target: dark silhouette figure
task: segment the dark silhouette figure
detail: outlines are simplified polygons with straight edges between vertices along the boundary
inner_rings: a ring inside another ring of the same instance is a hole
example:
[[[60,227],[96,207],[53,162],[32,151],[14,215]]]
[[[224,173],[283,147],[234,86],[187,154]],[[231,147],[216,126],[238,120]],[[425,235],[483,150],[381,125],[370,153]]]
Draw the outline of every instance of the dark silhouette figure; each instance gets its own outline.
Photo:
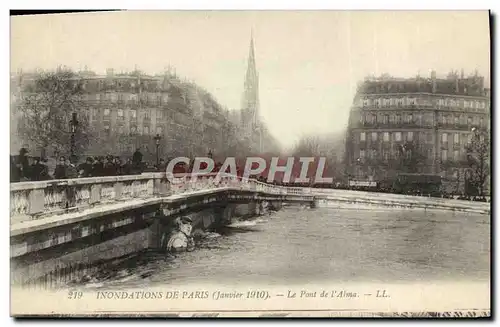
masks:
[[[91,177],[93,173],[93,160],[91,157],[87,157],[85,163],[80,164],[78,169],[79,173],[79,177]]]
[[[123,171],[122,170],[123,165],[122,161],[119,157],[115,157],[114,159],[115,173],[117,175],[123,175]]]
[[[142,160],[143,156],[141,152],[140,152],[138,148],[133,154],[132,160],[133,164],[133,170],[132,170],[134,174],[141,174],[144,168],[142,164]]]
[[[35,157],[34,160],[33,164],[31,166],[31,180],[34,181],[38,181],[42,180],[42,176],[44,171],[46,168],[46,166],[41,163],[41,159],[39,157]]]
[[[104,176],[104,167],[103,158],[101,157],[97,157],[93,164],[92,171],[92,176]]]
[[[42,165],[42,169],[40,177],[41,179],[39,180],[47,180],[51,179],[51,177],[49,173],[49,169],[47,163],[47,159],[45,158],[41,158],[40,163]]]
[[[67,159],[66,162],[66,174],[68,179],[77,178],[78,176],[78,169],[77,167],[71,160]]]
[[[10,181],[11,183],[16,182],[20,182],[20,170],[16,162],[16,160],[15,156],[10,156]]]
[[[104,176],[115,176],[116,174],[116,169],[114,161],[114,159],[112,156],[108,155],[104,164]]]
[[[60,157],[59,161],[54,171],[54,178],[57,179],[66,179],[67,177],[67,165],[66,160],[64,156],[63,156],[61,157]]]
[[[139,164],[142,162],[143,155],[142,154],[139,150],[138,148],[133,154],[132,160],[134,164],[138,165]]]
[[[132,166],[133,164],[131,158],[127,159],[126,163],[121,167],[121,171],[123,175],[131,175],[132,173]]]
[[[19,170],[19,175],[21,180],[30,178],[30,168],[27,155],[28,151],[26,148],[21,148],[19,152],[19,154],[17,162],[17,166]]]

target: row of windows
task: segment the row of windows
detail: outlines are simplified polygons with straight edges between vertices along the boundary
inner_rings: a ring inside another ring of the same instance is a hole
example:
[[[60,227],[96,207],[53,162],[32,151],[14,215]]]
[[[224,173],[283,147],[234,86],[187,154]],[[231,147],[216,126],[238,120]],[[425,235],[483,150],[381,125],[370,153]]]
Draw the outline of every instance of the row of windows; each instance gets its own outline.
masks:
[[[456,162],[462,158],[462,152],[457,149],[453,150],[452,154],[452,158],[449,157],[449,149],[444,149],[440,151],[441,155],[441,161],[444,162],[452,159]],[[375,149],[368,150],[360,149],[358,158],[362,160],[367,159],[365,158],[371,159],[375,159],[379,157],[379,152]],[[385,160],[394,159],[399,157],[399,152],[395,151],[382,151],[380,157]],[[433,149],[429,148],[427,151],[427,158],[432,159],[433,155]]]
[[[366,178],[369,177],[369,173],[374,175],[374,169],[369,167],[356,166],[354,172],[356,177],[362,177]],[[456,179],[460,177],[461,174],[459,169],[454,169],[450,171],[443,171],[441,174],[444,176],[451,177]],[[432,172],[431,167],[417,167],[417,171],[421,173],[430,173]],[[471,170],[467,169],[463,171],[462,175],[466,179],[470,178],[473,174]]]
[[[371,159],[382,158],[383,160],[387,160],[400,158],[401,154],[399,151],[393,150],[389,150],[385,149],[381,151],[377,151],[376,149],[364,150],[366,149],[360,149],[359,152],[358,158],[362,161],[365,159]],[[433,153],[432,149],[427,149],[427,155],[428,159],[433,157]]]
[[[150,103],[166,104],[169,98],[167,94],[160,95],[152,93],[145,93],[137,94],[127,93],[110,92],[106,93],[86,94],[82,95],[82,100],[86,101],[89,100],[102,101],[119,102],[130,102],[135,103],[139,101]]]
[[[180,112],[174,113],[175,112],[170,112],[172,120],[180,123],[185,125],[192,124],[192,117],[186,115]],[[208,119],[204,121],[205,126],[206,125],[212,126],[214,128],[220,128],[220,121],[215,122],[215,121]],[[125,111],[122,109],[116,109],[117,120],[121,120],[125,119]],[[167,117],[167,113],[160,110],[156,110],[156,119],[161,120]],[[133,120],[137,119],[137,110],[133,109],[129,109],[128,112],[129,112],[128,117],[129,119]],[[99,109],[95,108],[92,108],[91,111],[92,116],[91,117],[92,120],[97,120],[99,116]],[[105,119],[109,119],[111,117],[111,113],[113,109],[105,108],[103,111],[103,115]],[[150,111],[145,110],[142,111],[142,116],[144,120],[151,120]]]
[[[370,138],[372,142],[377,142],[379,139],[379,133],[383,142],[389,142],[391,139],[391,133],[393,141],[398,142],[402,141],[404,133],[405,141],[411,142],[414,141],[414,131],[409,131],[407,132],[370,132]],[[464,144],[471,141],[472,137],[472,133],[441,133],[441,143],[448,143],[448,139],[449,135],[453,135],[453,144]],[[427,142],[432,142],[433,138],[433,133],[428,133],[420,132],[420,139],[422,142],[425,138]],[[367,132],[359,132],[359,142],[366,142],[367,136]],[[480,142],[484,141],[484,135],[480,135]],[[462,142],[460,142],[460,135],[462,135]]]
[[[433,121],[433,113],[424,114],[420,113],[414,114],[410,113],[400,114],[387,114],[377,113],[379,114],[371,113],[363,113],[360,117],[360,121],[363,125],[365,122],[371,124],[376,123],[389,124],[398,124],[405,123],[409,124],[412,123],[416,123],[421,125],[423,121],[426,125],[432,125]]]
[[[421,126],[423,122],[426,125],[433,125],[433,113],[427,113],[426,114],[418,113],[414,114],[410,113],[399,114],[367,113],[362,113],[360,117],[360,121],[363,125],[365,123],[372,124],[376,123],[387,124],[403,124],[401,123],[410,124],[415,123]],[[443,124],[468,125],[478,125],[482,127],[486,124],[484,118],[477,116],[472,116],[445,114],[439,114],[439,122]]]
[[[167,113],[167,112],[156,110],[156,124],[161,124],[163,119],[166,118],[167,114],[172,114],[169,118],[170,123],[181,128],[194,127],[199,127],[200,131],[205,127],[210,127],[214,130],[219,131],[225,125],[222,125],[218,122],[208,119],[201,121],[196,124],[191,117],[179,112],[176,113],[172,112]],[[112,110],[116,111],[117,122],[125,122],[125,110],[121,109],[113,109],[105,108],[103,111],[103,120],[106,125],[110,125]],[[93,122],[100,120],[100,109],[96,108],[91,108],[90,110],[91,116],[89,121]],[[137,110],[131,109],[128,111],[128,120],[134,125],[137,119]],[[149,111],[146,110],[141,112],[144,123],[148,123],[151,119]]]
[[[449,158],[448,152],[450,152],[446,149],[442,149],[444,150],[441,150],[441,161],[443,162],[447,161],[451,159],[455,161],[457,161],[461,159],[461,154],[460,150],[453,150],[453,157],[451,158]]]
[[[453,98],[446,98],[444,99],[439,99],[438,102],[438,106],[441,107],[457,107],[468,108],[485,109],[486,107],[486,101],[476,100],[457,99]]]
[[[140,86],[143,88],[153,88],[162,89],[163,84],[162,80],[149,81],[143,80],[111,80],[111,81],[102,79],[95,82],[97,87],[101,89],[105,87],[127,87],[134,88]],[[89,81],[84,80],[81,85],[83,89],[87,89]]]
[[[441,136],[441,141],[443,144],[448,143],[448,141],[449,135],[453,135],[453,143],[456,144],[464,144],[468,143],[472,141],[473,134],[471,133],[442,133]],[[484,135],[480,135],[479,137],[481,142],[485,141],[484,140]],[[460,137],[462,140],[462,142],[460,142]]]
[[[393,140],[397,142],[402,141],[403,132],[384,132],[380,133],[376,132],[372,132],[370,133],[372,142],[376,142],[379,138],[379,134],[381,134],[383,142],[388,142],[390,141],[390,137],[391,133],[393,136]],[[410,142],[413,141],[414,137],[414,132],[410,131],[411,132],[405,132],[406,140]],[[360,142],[365,142],[367,137],[366,132],[360,132],[359,137]],[[432,134],[427,133],[428,136],[429,134],[432,140]]]
[[[481,109],[485,109],[487,105],[486,101],[482,100],[473,100],[450,98],[442,98],[435,101],[429,99],[425,99],[410,97],[400,97],[398,98],[392,97],[388,98],[363,98],[358,100],[356,104],[363,107],[405,107],[418,105],[431,106],[436,105],[439,107],[456,107],[468,109],[469,108]]]
[[[465,125],[465,124],[470,125],[478,125],[482,127],[483,127],[485,123],[484,119],[477,116],[454,115],[449,115],[441,114],[440,113],[439,118],[440,123],[452,125],[452,124],[456,125],[460,124]]]
[[[132,119],[136,119],[137,117],[137,110],[133,109],[127,111],[129,111],[129,118]],[[125,115],[124,114],[124,110],[122,109],[117,109],[116,111],[118,120],[119,119],[123,119]],[[93,107],[91,111],[92,113],[92,118],[96,120],[99,114],[99,109],[94,108]],[[103,110],[103,114],[105,118],[111,116],[111,110],[113,109],[106,108]],[[156,114],[156,118],[159,119],[163,119],[164,117],[164,112],[157,109]],[[150,119],[150,112],[146,110],[142,112],[143,117],[146,121]]]
[[[142,126],[131,125],[129,131],[130,134],[138,134],[147,135],[152,134],[153,130],[153,129],[148,126]],[[120,124],[117,128],[118,135],[119,134],[126,134],[126,130],[125,126],[121,125]],[[154,134],[158,134],[162,135],[164,130],[162,126],[157,126]],[[104,127],[104,131],[109,134],[111,133],[111,127],[109,124],[105,124]]]

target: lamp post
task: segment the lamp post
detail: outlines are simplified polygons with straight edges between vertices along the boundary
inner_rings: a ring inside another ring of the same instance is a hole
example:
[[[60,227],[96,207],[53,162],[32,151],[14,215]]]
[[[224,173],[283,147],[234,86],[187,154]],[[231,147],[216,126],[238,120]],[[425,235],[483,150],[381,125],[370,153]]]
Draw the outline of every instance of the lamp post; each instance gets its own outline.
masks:
[[[70,120],[71,134],[70,154],[70,160],[72,163],[75,162],[75,136],[77,127],[79,123],[77,119],[77,113],[73,112],[72,115],[72,119]]]
[[[156,162],[157,168],[159,165],[159,147],[161,138],[162,138],[160,134],[156,134],[156,136],[154,137],[156,148]]]

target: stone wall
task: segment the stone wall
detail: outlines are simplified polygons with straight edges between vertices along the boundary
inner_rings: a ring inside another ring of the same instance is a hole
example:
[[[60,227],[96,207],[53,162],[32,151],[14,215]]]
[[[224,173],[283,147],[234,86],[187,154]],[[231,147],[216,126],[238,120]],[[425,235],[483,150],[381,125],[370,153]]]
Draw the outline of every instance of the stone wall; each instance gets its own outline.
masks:
[[[140,251],[148,248],[151,241],[151,237],[152,233],[150,228],[145,228],[112,239],[95,245],[90,245],[83,249],[39,262],[33,264],[25,265],[21,262],[15,260],[11,260],[11,284],[28,286],[47,287],[54,285],[64,284],[75,279],[80,279],[84,276],[90,274],[97,269],[99,263],[122,256]]]

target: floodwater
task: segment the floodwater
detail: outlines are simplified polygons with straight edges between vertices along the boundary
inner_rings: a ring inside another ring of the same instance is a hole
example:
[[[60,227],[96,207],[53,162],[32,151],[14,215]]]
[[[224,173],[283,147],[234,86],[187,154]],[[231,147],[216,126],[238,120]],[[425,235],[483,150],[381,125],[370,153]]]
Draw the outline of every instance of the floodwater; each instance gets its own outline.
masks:
[[[485,215],[444,211],[415,210],[311,209],[290,207],[252,221],[236,222],[218,234],[211,234],[199,243],[195,251],[167,258],[164,254],[151,252],[137,254],[106,270],[92,280],[88,287],[111,286],[164,285],[217,284],[258,283],[273,285],[333,282],[392,282],[445,281],[477,281],[490,279],[490,216]]]

